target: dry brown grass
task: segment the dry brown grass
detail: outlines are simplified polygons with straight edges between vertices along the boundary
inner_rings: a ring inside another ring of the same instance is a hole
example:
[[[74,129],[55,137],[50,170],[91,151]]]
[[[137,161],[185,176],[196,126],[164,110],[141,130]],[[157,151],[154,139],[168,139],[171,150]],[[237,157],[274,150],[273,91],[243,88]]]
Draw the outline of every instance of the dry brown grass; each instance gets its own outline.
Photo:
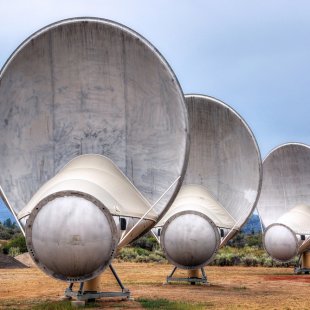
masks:
[[[130,289],[134,298],[167,299],[173,301],[197,302],[204,304],[206,309],[310,309],[310,301],[309,297],[310,287],[310,275],[295,276],[291,268],[233,267],[209,267],[205,269],[211,286],[194,286],[183,284],[163,285],[165,278],[170,271],[172,267],[166,264],[120,263],[115,263],[114,266],[125,285]],[[48,277],[35,267],[28,269],[0,269],[0,309],[21,308],[28,309],[44,300],[60,300],[67,284]],[[134,301],[100,301],[100,308],[110,309],[141,309],[140,303]],[[101,285],[103,290],[113,290],[118,289],[111,275],[110,271],[106,271],[101,277]]]

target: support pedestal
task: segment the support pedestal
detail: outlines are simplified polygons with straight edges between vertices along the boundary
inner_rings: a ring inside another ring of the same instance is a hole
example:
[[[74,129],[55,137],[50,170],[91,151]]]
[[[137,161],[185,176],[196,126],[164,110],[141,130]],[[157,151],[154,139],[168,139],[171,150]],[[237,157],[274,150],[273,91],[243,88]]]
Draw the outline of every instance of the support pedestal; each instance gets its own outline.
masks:
[[[70,298],[74,298],[79,301],[95,301],[96,299],[108,297],[119,297],[128,299],[130,296],[130,291],[124,287],[115,270],[110,264],[109,267],[117,282],[121,289],[121,291],[117,292],[98,292],[97,289],[99,289],[99,277],[96,278],[89,281],[84,282],[80,282],[79,291],[73,291],[74,283],[70,283],[68,288],[65,291],[65,297]]]
[[[174,274],[177,269],[177,267],[174,267],[174,268],[169,276],[167,276],[166,281],[166,283],[177,282],[187,282],[191,284],[191,285],[195,285],[197,283],[204,284],[208,284],[207,277],[205,273],[204,268],[200,268],[201,273],[201,277],[199,277],[199,269],[192,270],[188,270],[188,277],[186,278],[177,277],[173,277]]]

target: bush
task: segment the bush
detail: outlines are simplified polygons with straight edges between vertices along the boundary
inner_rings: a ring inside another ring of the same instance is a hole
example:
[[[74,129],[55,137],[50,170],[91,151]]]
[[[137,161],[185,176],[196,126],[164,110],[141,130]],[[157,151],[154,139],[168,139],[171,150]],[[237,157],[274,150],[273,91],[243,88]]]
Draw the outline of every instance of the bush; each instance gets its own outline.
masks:
[[[9,249],[9,253],[8,254],[13,257],[17,256],[17,255],[21,254],[20,249],[19,247],[12,247]]]
[[[248,266],[248,267],[252,266],[254,267],[258,266],[259,263],[257,257],[256,257],[252,255],[250,256],[246,256],[241,259],[241,261],[244,266]]]
[[[12,235],[8,232],[10,231],[4,230],[0,230],[0,239],[3,240],[7,240],[11,239]]]
[[[15,222],[13,224],[9,218],[8,220],[4,221],[4,224],[0,223],[0,239],[3,240],[9,240],[15,237],[20,234],[20,231]]]
[[[151,253],[149,256],[149,260],[153,262],[163,263],[167,262],[164,256],[163,255],[159,255],[155,253]]]
[[[148,256],[150,251],[143,248],[139,248],[139,247],[135,249],[138,255],[141,256]]]
[[[228,241],[228,245],[234,247],[238,248],[242,248],[246,245],[245,234],[241,232],[240,232],[236,234],[232,239]]]
[[[214,260],[210,265],[225,266],[236,266],[241,265],[255,267],[255,266],[274,267],[292,267],[297,266],[298,262],[298,256],[293,261],[286,263],[282,263],[274,261],[263,249],[259,249],[256,247],[252,247],[246,246],[242,248],[238,248],[227,246],[220,249]]]
[[[155,237],[151,236],[144,236],[140,238],[133,242],[132,242],[131,246],[148,250],[148,251],[152,251],[158,248],[158,243]]]
[[[273,267],[274,262],[272,258],[271,257],[268,257],[264,258],[263,266],[268,267]]]
[[[16,253],[17,250],[16,250],[18,247],[19,254],[22,253],[27,252],[27,248],[25,238],[23,235],[18,235],[18,236],[9,241],[3,248],[2,250],[4,254],[10,254],[10,249],[13,248],[17,248],[14,250],[12,250],[12,253]]]
[[[263,248],[262,236],[261,232],[260,234],[257,234],[247,235],[245,239],[246,241],[246,246],[261,248]]]
[[[247,246],[254,247],[261,249],[263,248],[262,238],[262,234],[261,233],[257,234],[246,234],[242,232],[238,232],[229,242],[228,240],[228,245],[237,248],[243,248]]]
[[[140,248],[130,247],[129,246],[121,249],[118,255],[118,259],[122,261],[141,262],[166,262],[166,259],[165,259],[162,251],[158,249],[151,251],[144,249]]]
[[[230,266],[239,265],[241,260],[239,255],[234,253],[223,252],[219,252],[216,256],[214,260],[211,264],[213,265],[224,266]]]
[[[138,255],[136,249],[131,247],[125,247],[121,249],[118,255],[118,258],[124,261],[133,261],[137,256]]]

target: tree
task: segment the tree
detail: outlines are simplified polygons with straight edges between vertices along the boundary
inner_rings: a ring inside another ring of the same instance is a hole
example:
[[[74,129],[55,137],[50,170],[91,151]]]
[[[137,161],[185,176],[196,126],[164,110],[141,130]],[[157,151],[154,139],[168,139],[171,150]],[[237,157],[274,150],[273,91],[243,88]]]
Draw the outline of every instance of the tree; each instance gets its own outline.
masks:
[[[10,218],[6,219],[3,223],[3,226],[10,228],[14,228],[16,226],[13,224],[16,224],[12,222]]]

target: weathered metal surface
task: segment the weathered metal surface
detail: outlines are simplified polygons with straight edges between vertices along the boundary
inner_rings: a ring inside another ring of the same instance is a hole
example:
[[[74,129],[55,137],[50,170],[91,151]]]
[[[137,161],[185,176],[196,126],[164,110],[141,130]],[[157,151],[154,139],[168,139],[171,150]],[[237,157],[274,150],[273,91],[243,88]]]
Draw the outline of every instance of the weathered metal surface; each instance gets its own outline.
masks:
[[[279,218],[297,206],[300,205],[310,206],[310,147],[306,145],[297,143],[289,143],[280,146],[271,151],[265,159],[263,163],[263,179],[261,195],[257,206],[263,225],[266,229],[270,225],[277,222]],[[309,221],[306,222],[300,221],[299,233],[310,233],[310,225]]]
[[[0,75],[0,185],[8,203],[16,213],[22,210],[36,191],[75,156],[89,153],[106,155],[117,165],[150,203],[154,203],[176,178],[184,173],[188,147],[188,133],[187,114],[182,91],[174,74],[164,59],[150,43],[133,31],[121,25],[107,20],[88,18],[80,18],[61,21],[46,27],[31,36],[13,53],[3,68]],[[155,209],[159,217],[169,207],[182,181],[182,177],[158,204]]]
[[[163,227],[161,234],[161,245],[168,260],[174,265],[182,269],[196,269],[205,266],[215,256],[220,244],[220,236],[216,225],[205,214],[195,211],[190,210],[176,213],[168,219]]]
[[[243,225],[255,207],[260,193],[262,172],[260,154],[259,149],[253,134],[248,126],[242,118],[230,107],[224,103],[214,98],[200,95],[186,95],[186,101],[189,117],[191,141],[190,156],[185,178],[183,184],[196,184],[204,186],[217,202],[219,202],[235,220],[236,224],[235,228],[238,229]]]
[[[182,186],[177,196],[172,205],[162,219],[156,226],[162,226],[170,217],[179,212],[183,211],[194,210],[202,213],[206,215],[213,220],[215,225],[222,228],[231,229],[235,226],[236,222],[221,204],[218,203],[210,194],[204,186],[193,184],[188,184]]]
[[[88,279],[96,276],[108,266],[117,248],[130,242],[153,224],[156,219],[156,214],[150,212],[140,225],[119,244],[119,240],[123,234],[129,232],[133,225],[132,217],[136,219],[141,217],[150,208],[149,204],[119,169],[107,158],[101,155],[87,155],[77,156],[65,166],[58,174],[43,185],[35,194],[27,205],[19,214],[20,219],[28,219],[26,223],[26,241],[28,249],[35,261],[42,270],[59,279],[67,281],[79,281]],[[120,220],[121,215],[129,224],[121,229]]]
[[[292,260],[298,252],[298,240],[294,231],[287,226],[283,224],[271,224],[264,233],[263,244],[264,242],[264,247],[268,254],[276,260],[283,262],[286,262]]]
[[[164,226],[159,240],[167,258],[174,265],[184,269],[197,269],[209,263],[214,257],[219,247],[225,245],[243,225],[255,207],[261,189],[261,162],[260,153],[254,137],[250,129],[240,116],[231,108],[222,102],[210,97],[199,95],[186,95],[186,101],[189,117],[191,144],[188,166],[183,184],[179,193],[171,207],[156,227]],[[224,234],[224,238],[220,241],[219,232],[220,228]],[[201,213],[205,218],[191,214]]]
[[[141,218],[144,213],[150,209],[150,205],[141,194],[111,160],[104,156],[100,155],[89,154],[76,157],[65,166],[61,171],[42,186],[33,196],[25,208],[19,214],[19,218],[28,216],[31,212],[41,200],[51,194],[61,191],[81,191],[94,197],[103,203],[113,216],[114,215]],[[146,219],[156,220],[156,214],[150,211]]]
[[[93,197],[83,193],[69,191],[65,192],[59,192],[48,196],[41,201],[32,212],[27,220],[26,231],[26,241],[29,252],[38,266],[46,273],[58,279],[66,281],[82,281],[90,279],[100,274],[110,263],[113,257],[119,238],[114,220],[109,211],[101,202]]]

